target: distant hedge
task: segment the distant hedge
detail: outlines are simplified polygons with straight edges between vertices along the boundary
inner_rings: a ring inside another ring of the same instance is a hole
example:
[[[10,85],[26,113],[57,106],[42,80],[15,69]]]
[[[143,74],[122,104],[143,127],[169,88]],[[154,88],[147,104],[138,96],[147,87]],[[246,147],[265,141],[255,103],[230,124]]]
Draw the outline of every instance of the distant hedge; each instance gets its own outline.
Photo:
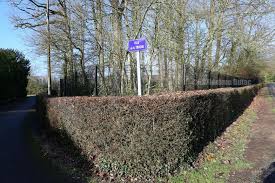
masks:
[[[94,164],[98,172],[103,172],[116,177],[136,178],[135,180],[143,182],[155,180],[155,178],[168,176],[176,172],[183,166],[193,161],[196,156],[208,142],[213,140],[231,124],[235,119],[250,103],[260,87],[260,85],[232,89],[234,88],[188,92],[167,94],[156,96],[132,97],[75,97],[53,98],[40,98],[40,111],[45,114],[51,127],[67,133],[73,141]]]
[[[0,49],[0,83],[1,87],[0,94],[0,100],[3,99],[10,99],[20,97],[24,97],[28,94],[26,89],[28,82],[28,77],[30,69],[30,64],[29,60],[27,60],[23,54],[18,51],[13,50],[9,49]]]

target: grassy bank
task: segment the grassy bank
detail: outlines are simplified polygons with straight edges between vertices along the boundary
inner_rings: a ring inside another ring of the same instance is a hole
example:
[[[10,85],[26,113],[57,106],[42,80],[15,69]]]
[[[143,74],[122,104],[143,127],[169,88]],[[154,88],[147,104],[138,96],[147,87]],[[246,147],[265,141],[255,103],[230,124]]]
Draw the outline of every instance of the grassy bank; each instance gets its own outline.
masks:
[[[194,167],[182,171],[182,173],[178,176],[170,178],[169,182],[178,183],[186,182],[189,183],[198,183],[202,182],[217,183],[221,183],[226,182],[231,172],[251,167],[249,163],[244,160],[244,154],[250,131],[252,123],[257,119],[257,114],[255,110],[251,105],[237,121],[228,128],[225,133],[214,142],[210,143],[200,155],[199,159],[194,163]]]

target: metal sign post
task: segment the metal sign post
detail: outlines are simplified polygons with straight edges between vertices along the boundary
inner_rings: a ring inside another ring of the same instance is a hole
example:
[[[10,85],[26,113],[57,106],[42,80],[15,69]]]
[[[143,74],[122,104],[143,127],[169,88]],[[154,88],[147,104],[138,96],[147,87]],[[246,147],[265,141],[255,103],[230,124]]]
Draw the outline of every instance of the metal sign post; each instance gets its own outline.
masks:
[[[140,51],[136,52],[137,60],[137,77],[138,91],[138,96],[141,96],[142,95],[141,88],[141,80],[140,65],[140,52],[138,52]]]
[[[136,52],[137,62],[137,76],[138,92],[138,96],[141,96],[142,95],[141,86],[141,78],[140,61],[140,51],[144,51],[148,48],[147,47],[146,39],[139,39],[135,40],[130,40],[128,44],[128,51],[131,52]]]

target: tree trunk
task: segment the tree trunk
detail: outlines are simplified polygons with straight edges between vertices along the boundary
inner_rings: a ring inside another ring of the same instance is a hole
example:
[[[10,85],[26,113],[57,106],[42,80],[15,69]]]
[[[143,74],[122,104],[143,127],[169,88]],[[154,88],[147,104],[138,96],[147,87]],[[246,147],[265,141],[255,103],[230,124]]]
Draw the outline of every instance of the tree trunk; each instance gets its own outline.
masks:
[[[116,69],[115,74],[116,81],[114,82],[118,83],[118,88],[116,88],[117,95],[118,94],[123,94],[123,88],[124,88],[122,79],[123,73],[123,36],[122,23],[122,19],[125,3],[124,1],[120,2],[119,0],[111,0],[112,9],[113,17],[113,21],[114,41],[113,49],[114,55],[114,60]]]

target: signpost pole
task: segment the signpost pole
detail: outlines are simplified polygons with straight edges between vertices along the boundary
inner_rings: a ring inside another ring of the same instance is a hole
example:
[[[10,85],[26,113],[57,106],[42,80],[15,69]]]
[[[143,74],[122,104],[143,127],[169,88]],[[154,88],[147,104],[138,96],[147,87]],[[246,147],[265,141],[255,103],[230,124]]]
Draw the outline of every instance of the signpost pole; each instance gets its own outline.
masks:
[[[95,96],[98,96],[98,65],[96,65],[95,72]]]
[[[131,52],[136,52],[137,64],[137,78],[138,92],[138,96],[140,96],[142,95],[141,82],[141,77],[140,60],[140,51],[144,51],[148,48],[147,47],[146,39],[142,38],[140,39],[134,40],[130,40],[128,43],[128,51]]]
[[[137,60],[137,80],[138,84],[137,82],[138,86],[138,96],[141,96],[142,95],[141,90],[141,74],[140,70],[141,72],[140,67],[140,52],[138,51],[136,52]]]

